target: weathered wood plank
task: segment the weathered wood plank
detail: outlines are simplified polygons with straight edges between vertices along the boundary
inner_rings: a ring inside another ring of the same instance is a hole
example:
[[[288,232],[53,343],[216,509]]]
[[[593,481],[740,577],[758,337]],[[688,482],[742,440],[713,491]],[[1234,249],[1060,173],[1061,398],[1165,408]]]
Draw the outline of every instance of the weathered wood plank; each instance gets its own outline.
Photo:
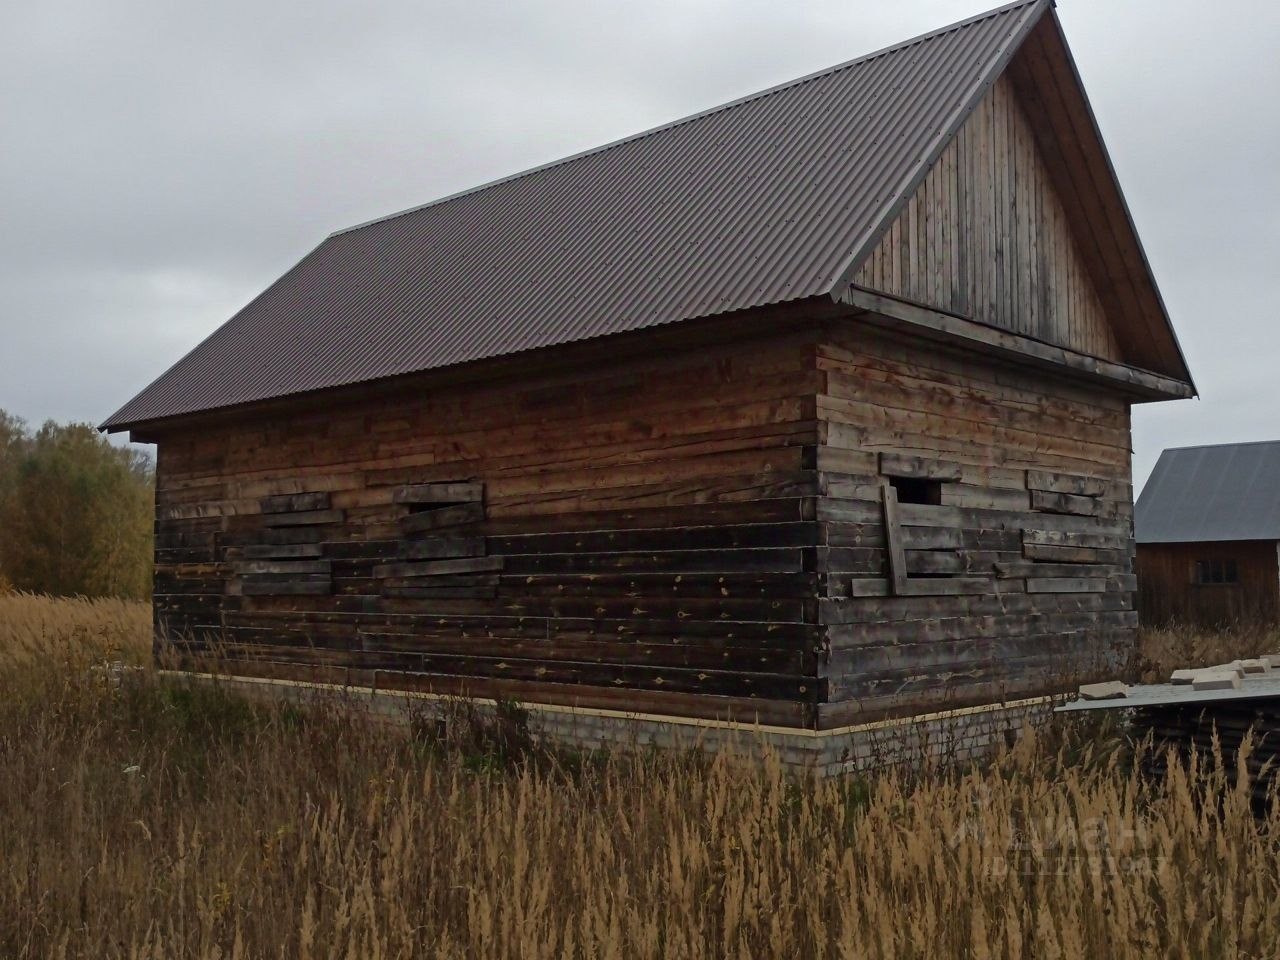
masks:
[[[887,549],[889,582],[894,594],[902,594],[908,577],[908,572],[901,534],[900,508],[896,491],[889,483],[885,482],[881,484],[881,491],[883,510],[883,520]]]
[[[1107,577],[1125,572],[1119,564],[1074,563],[1060,563],[1029,560],[1022,561],[999,561],[994,564],[997,575],[1002,578],[1038,578]]]
[[[399,546],[399,554],[403,559],[413,560],[482,556],[485,552],[485,537],[454,537],[442,536],[418,540],[401,542]]]
[[[232,563],[232,569],[237,574],[329,574],[331,570],[331,562],[324,560],[248,560]]]
[[[274,544],[252,545],[236,548],[239,556],[246,560],[263,559],[319,558],[325,553],[322,545],[318,543],[300,543],[298,544]]]
[[[332,589],[331,585],[326,582],[288,581],[273,582],[267,581],[246,581],[241,586],[242,593],[247,596],[323,596],[331,593]]]
[[[260,500],[262,514],[272,514],[290,512],[326,511],[332,506],[329,492],[305,492],[301,493],[267,496]]]
[[[484,484],[480,482],[444,482],[407,485],[396,490],[393,495],[393,502],[400,504],[444,504],[477,503],[484,500]]]
[[[382,564],[374,567],[372,575],[376,578],[387,578],[436,577],[451,574],[501,570],[506,562],[504,557],[492,556],[490,557],[471,557],[431,561]]]
[[[313,510],[288,513],[263,514],[262,519],[263,524],[268,527],[313,526],[339,524],[344,520],[344,512],[340,510]]]
[[[1027,578],[1026,587],[1028,593],[1087,593],[1102,592],[1107,589],[1108,583],[1107,578],[1093,578],[1078,577],[1074,578]]]
[[[1098,500],[1091,497],[1060,493],[1055,493],[1039,490],[1032,490],[1030,494],[1032,510],[1051,513],[1093,517],[1100,516],[1103,511],[1103,504]]]
[[[895,586],[895,593],[901,596],[947,596],[967,594],[986,594],[992,592],[994,587],[991,579],[982,577],[912,577]]]
[[[880,473],[890,476],[948,481],[960,481],[962,474],[962,467],[956,463],[897,454],[881,453],[880,458]]]
[[[1026,479],[1028,489],[1080,496],[1097,497],[1105,494],[1108,483],[1100,478],[1034,470],[1027,470]]]
[[[481,522],[485,519],[484,505],[477,503],[466,503],[410,514],[401,518],[398,526],[403,534],[411,534],[450,528]]]

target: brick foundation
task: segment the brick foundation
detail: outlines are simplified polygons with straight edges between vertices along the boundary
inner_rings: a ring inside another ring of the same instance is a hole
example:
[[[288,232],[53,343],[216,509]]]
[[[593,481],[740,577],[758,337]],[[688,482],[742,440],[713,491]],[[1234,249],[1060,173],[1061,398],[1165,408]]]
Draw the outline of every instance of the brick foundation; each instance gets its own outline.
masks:
[[[787,766],[826,775],[861,772],[898,764],[918,764],[924,759],[953,764],[980,758],[1012,739],[1025,727],[1050,717],[1053,699],[1042,697],[951,710],[820,731],[524,703],[531,734],[554,744],[581,749],[692,748],[733,751],[749,755],[773,750]],[[412,711],[432,702],[442,703],[447,699],[436,695],[292,681],[161,671],[162,676],[176,681],[212,683],[256,700],[284,700],[311,705],[333,697],[365,707],[378,718],[397,723],[406,722]],[[482,717],[493,712],[495,701],[472,697],[469,701]]]

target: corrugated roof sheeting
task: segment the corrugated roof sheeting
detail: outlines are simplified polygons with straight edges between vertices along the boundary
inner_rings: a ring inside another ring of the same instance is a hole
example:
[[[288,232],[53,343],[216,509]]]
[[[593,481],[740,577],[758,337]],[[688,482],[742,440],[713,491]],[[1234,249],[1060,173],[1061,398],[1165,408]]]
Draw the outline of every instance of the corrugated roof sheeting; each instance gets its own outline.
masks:
[[[211,409],[348,384],[830,293],[864,254],[1022,36],[1047,7],[1044,0],[1026,0],[927,36],[618,143],[428,205],[335,234],[104,424],[111,429]]]
[[[1280,540],[1280,441],[1165,449],[1135,506],[1135,535],[1138,543],[1160,543],[1259,540]]]

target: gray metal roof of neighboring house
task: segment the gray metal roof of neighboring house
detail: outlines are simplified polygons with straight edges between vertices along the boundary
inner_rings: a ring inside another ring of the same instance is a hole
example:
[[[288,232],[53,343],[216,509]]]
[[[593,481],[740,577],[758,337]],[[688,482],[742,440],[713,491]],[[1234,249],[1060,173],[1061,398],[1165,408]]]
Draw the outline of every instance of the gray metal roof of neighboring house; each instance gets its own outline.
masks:
[[[1048,0],[1022,0],[950,27],[586,153],[332,235],[103,425],[114,430],[180,415],[360,382],[836,292],[878,240],[879,234],[1049,5]]]
[[[1191,447],[1163,451],[1135,506],[1135,535],[1138,543],[1162,543],[1254,540],[1280,540],[1280,441]]]

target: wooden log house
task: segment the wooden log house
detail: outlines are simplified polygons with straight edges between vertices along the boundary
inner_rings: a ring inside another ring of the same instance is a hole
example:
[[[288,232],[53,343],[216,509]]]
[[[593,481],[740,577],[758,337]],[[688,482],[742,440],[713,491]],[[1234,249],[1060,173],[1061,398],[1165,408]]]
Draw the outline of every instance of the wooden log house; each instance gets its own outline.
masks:
[[[160,642],[195,668],[214,651],[227,672],[680,718],[711,718],[814,731],[1042,695],[1114,665],[1135,639],[1130,406],[1195,392],[1054,11],[1048,0],[1024,0],[896,46],[569,159],[335,234],[103,425],[157,445],[155,616]]]

